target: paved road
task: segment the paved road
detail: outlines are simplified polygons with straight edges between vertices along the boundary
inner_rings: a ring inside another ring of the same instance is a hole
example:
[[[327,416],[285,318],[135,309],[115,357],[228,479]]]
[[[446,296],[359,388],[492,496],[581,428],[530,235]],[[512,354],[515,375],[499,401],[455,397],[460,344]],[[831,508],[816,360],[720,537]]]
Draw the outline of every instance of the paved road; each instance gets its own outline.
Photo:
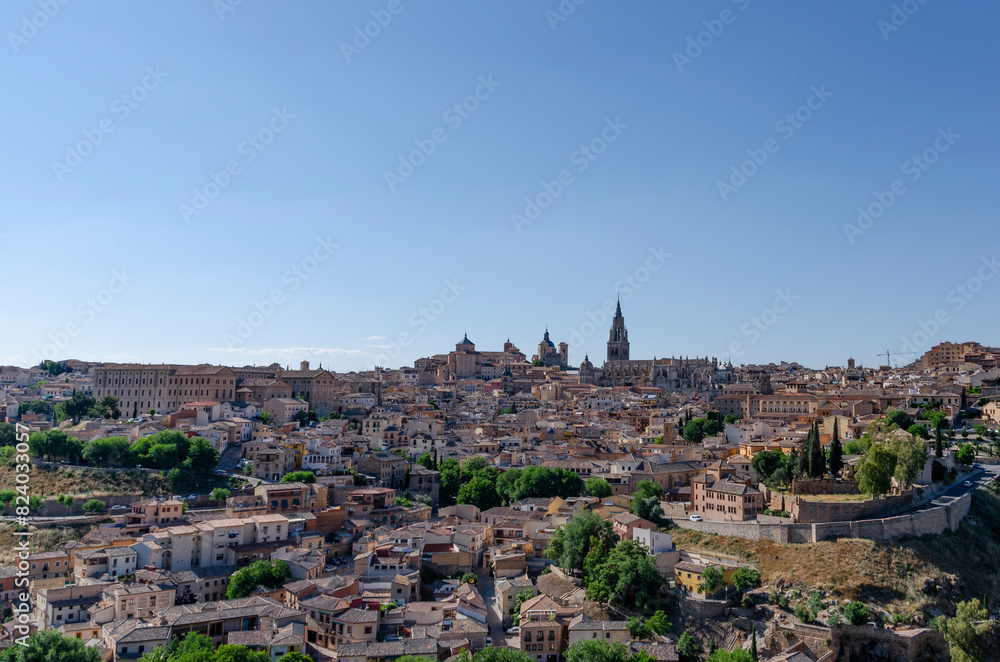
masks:
[[[494,646],[505,646],[520,649],[518,637],[506,635],[503,625],[502,615],[496,601],[495,579],[487,572],[477,573],[477,587],[487,606],[487,622],[492,640]]]
[[[937,507],[949,505],[965,494],[1000,478],[1000,465],[985,465],[984,469],[978,470],[960,477],[953,486],[927,503],[905,511],[899,514],[905,514],[924,511]],[[971,483],[970,488],[964,485],[965,480]]]

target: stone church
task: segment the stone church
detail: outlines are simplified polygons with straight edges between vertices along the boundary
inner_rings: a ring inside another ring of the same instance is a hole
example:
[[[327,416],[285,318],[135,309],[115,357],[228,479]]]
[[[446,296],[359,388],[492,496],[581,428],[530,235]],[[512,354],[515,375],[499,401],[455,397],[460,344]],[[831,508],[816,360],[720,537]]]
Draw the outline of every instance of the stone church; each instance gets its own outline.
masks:
[[[630,358],[630,347],[626,328],[619,301],[609,334],[606,360],[601,368],[595,368],[587,356],[579,367],[580,383],[602,386],[636,386],[655,387],[670,391],[705,394],[710,396],[721,392],[723,386],[731,380],[733,367],[730,363],[721,366],[716,358],[664,358],[648,360],[634,360]]]

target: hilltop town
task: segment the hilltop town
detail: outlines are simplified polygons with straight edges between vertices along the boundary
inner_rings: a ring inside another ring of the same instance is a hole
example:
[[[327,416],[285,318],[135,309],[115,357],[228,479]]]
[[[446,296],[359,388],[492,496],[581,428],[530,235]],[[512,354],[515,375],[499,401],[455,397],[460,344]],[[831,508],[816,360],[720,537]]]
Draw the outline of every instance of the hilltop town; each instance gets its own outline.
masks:
[[[606,358],[574,357],[546,331],[530,356],[508,340],[501,348],[481,349],[465,334],[452,350],[400,367],[341,374],[303,361],[297,367],[99,363],[68,359],[0,370],[0,538],[1,656],[26,640],[64,647],[82,660],[197,660],[378,662],[463,659],[479,662],[659,662],[712,660],[947,660],[957,652],[996,651],[1000,580],[994,572],[1000,541],[999,349],[972,342],[938,344],[904,366],[847,364],[813,369],[794,363],[738,366],[709,357],[633,358],[621,305],[610,323]]]

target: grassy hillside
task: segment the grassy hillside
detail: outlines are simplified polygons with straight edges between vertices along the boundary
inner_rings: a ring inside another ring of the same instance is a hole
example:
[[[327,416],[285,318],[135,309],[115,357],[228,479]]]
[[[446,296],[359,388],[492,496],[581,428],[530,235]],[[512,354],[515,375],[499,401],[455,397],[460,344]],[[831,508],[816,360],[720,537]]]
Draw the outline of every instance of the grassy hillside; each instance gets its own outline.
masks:
[[[79,496],[125,494],[140,493],[150,495],[169,492],[169,485],[163,474],[139,471],[118,470],[105,472],[81,467],[63,466],[33,465],[29,483],[31,494],[47,497],[52,497],[64,494]],[[13,466],[2,464],[0,468],[0,490],[14,489],[16,473]]]
[[[783,545],[768,541],[750,541],[681,529],[671,530],[677,547],[715,553],[754,563],[761,571],[764,583],[774,585],[779,578],[803,590],[824,589],[836,597],[876,602],[894,614],[914,614],[921,611],[928,618],[941,613],[953,614],[955,602],[987,594],[992,606],[1000,602],[1000,574],[995,571],[1000,558],[1000,497],[984,488],[975,492],[969,516],[955,533],[885,542],[850,539],[795,545]]]

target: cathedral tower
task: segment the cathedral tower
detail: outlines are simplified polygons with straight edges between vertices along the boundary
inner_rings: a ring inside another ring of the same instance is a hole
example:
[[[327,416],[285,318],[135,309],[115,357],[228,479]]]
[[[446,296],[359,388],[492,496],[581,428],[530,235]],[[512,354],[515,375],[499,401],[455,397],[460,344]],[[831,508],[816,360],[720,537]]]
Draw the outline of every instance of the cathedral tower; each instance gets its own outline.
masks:
[[[616,313],[614,318],[612,324],[607,345],[607,361],[625,361],[629,360],[629,346],[628,335],[621,309],[619,300],[617,306]]]

